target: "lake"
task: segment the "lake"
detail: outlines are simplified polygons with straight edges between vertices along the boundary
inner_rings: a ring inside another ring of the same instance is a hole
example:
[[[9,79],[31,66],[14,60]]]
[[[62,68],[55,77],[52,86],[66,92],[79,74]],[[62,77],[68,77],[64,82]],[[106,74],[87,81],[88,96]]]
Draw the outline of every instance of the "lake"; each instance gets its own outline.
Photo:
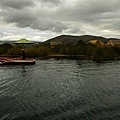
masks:
[[[47,60],[37,60],[35,65],[25,66],[0,66],[0,120],[116,120],[120,119],[120,61],[113,61],[101,63],[96,63],[92,61],[88,60],[72,60],[64,59],[60,60],[52,59]]]

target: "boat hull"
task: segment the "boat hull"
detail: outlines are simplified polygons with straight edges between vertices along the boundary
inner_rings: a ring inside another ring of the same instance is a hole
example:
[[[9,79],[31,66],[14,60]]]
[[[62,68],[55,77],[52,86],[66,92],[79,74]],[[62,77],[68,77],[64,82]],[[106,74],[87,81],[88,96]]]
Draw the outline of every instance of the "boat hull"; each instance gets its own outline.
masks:
[[[23,60],[19,58],[20,59],[16,58],[11,59],[13,58],[3,58],[3,56],[0,60],[0,65],[34,65],[35,63],[35,59],[27,59]]]
[[[20,62],[16,61],[17,62],[12,61],[9,61],[1,63],[4,65],[34,65],[35,63],[35,61],[25,61],[27,62],[20,61],[22,62],[18,61]]]

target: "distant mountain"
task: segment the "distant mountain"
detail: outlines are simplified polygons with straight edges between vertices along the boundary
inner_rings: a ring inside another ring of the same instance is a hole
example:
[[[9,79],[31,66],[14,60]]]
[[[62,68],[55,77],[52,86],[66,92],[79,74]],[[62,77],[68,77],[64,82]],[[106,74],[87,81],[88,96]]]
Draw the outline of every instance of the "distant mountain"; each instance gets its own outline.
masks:
[[[62,42],[64,44],[74,44],[80,41],[89,42],[87,41],[94,40],[99,40],[105,43],[106,43],[110,40],[119,40],[116,38],[107,38],[99,36],[87,35],[78,36],[66,35],[60,35],[62,36],[58,36],[51,39],[44,41],[46,42],[34,41],[30,41],[38,44],[50,44],[50,42]],[[6,43],[10,43],[11,44],[15,42],[16,41],[9,40],[8,42],[7,40],[5,41],[0,40],[0,44]],[[25,39],[24,39],[22,40],[27,40]]]
[[[60,35],[62,36],[58,36],[54,38],[48,40],[43,43],[48,44],[50,44],[51,40],[53,42],[54,41],[55,42],[59,41],[57,42],[62,42],[64,44],[73,44],[81,40],[85,42],[87,42],[91,40],[100,40],[105,43],[106,43],[110,40],[109,39],[99,36],[86,35],[80,36],[65,35]]]
[[[16,42],[23,41],[28,41],[29,42],[29,40],[25,39],[22,39],[18,40],[0,40],[0,44],[2,44],[7,43],[12,44]],[[39,44],[42,44],[44,42],[38,41],[30,41],[31,42]]]

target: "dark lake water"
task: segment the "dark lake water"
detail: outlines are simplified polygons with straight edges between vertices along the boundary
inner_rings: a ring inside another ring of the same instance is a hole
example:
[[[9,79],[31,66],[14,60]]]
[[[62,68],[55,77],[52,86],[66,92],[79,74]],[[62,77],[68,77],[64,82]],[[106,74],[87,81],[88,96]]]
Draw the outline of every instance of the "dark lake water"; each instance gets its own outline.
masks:
[[[36,65],[26,66],[0,66],[0,120],[119,120],[120,118],[120,61],[114,61],[103,63],[96,63],[91,61],[71,60],[57,60],[52,59],[46,60],[36,61]]]

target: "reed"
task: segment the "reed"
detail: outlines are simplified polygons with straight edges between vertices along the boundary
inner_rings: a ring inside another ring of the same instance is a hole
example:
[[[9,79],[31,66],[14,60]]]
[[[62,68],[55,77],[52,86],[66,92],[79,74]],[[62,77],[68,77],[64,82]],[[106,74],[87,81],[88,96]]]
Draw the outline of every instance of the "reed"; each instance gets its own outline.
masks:
[[[42,45],[30,47],[25,48],[26,57],[33,57],[35,58],[40,57],[44,57],[56,54],[67,55],[82,55],[87,56],[87,58],[97,61],[101,60],[110,59],[119,58],[120,56],[120,48],[108,47],[104,46],[106,47],[102,47],[94,46],[89,44],[81,43],[83,44],[75,45],[65,45],[57,47],[52,47],[49,45]],[[0,55],[16,56],[20,56],[23,54],[21,53],[22,47],[11,46],[7,44],[6,45],[0,46]]]

